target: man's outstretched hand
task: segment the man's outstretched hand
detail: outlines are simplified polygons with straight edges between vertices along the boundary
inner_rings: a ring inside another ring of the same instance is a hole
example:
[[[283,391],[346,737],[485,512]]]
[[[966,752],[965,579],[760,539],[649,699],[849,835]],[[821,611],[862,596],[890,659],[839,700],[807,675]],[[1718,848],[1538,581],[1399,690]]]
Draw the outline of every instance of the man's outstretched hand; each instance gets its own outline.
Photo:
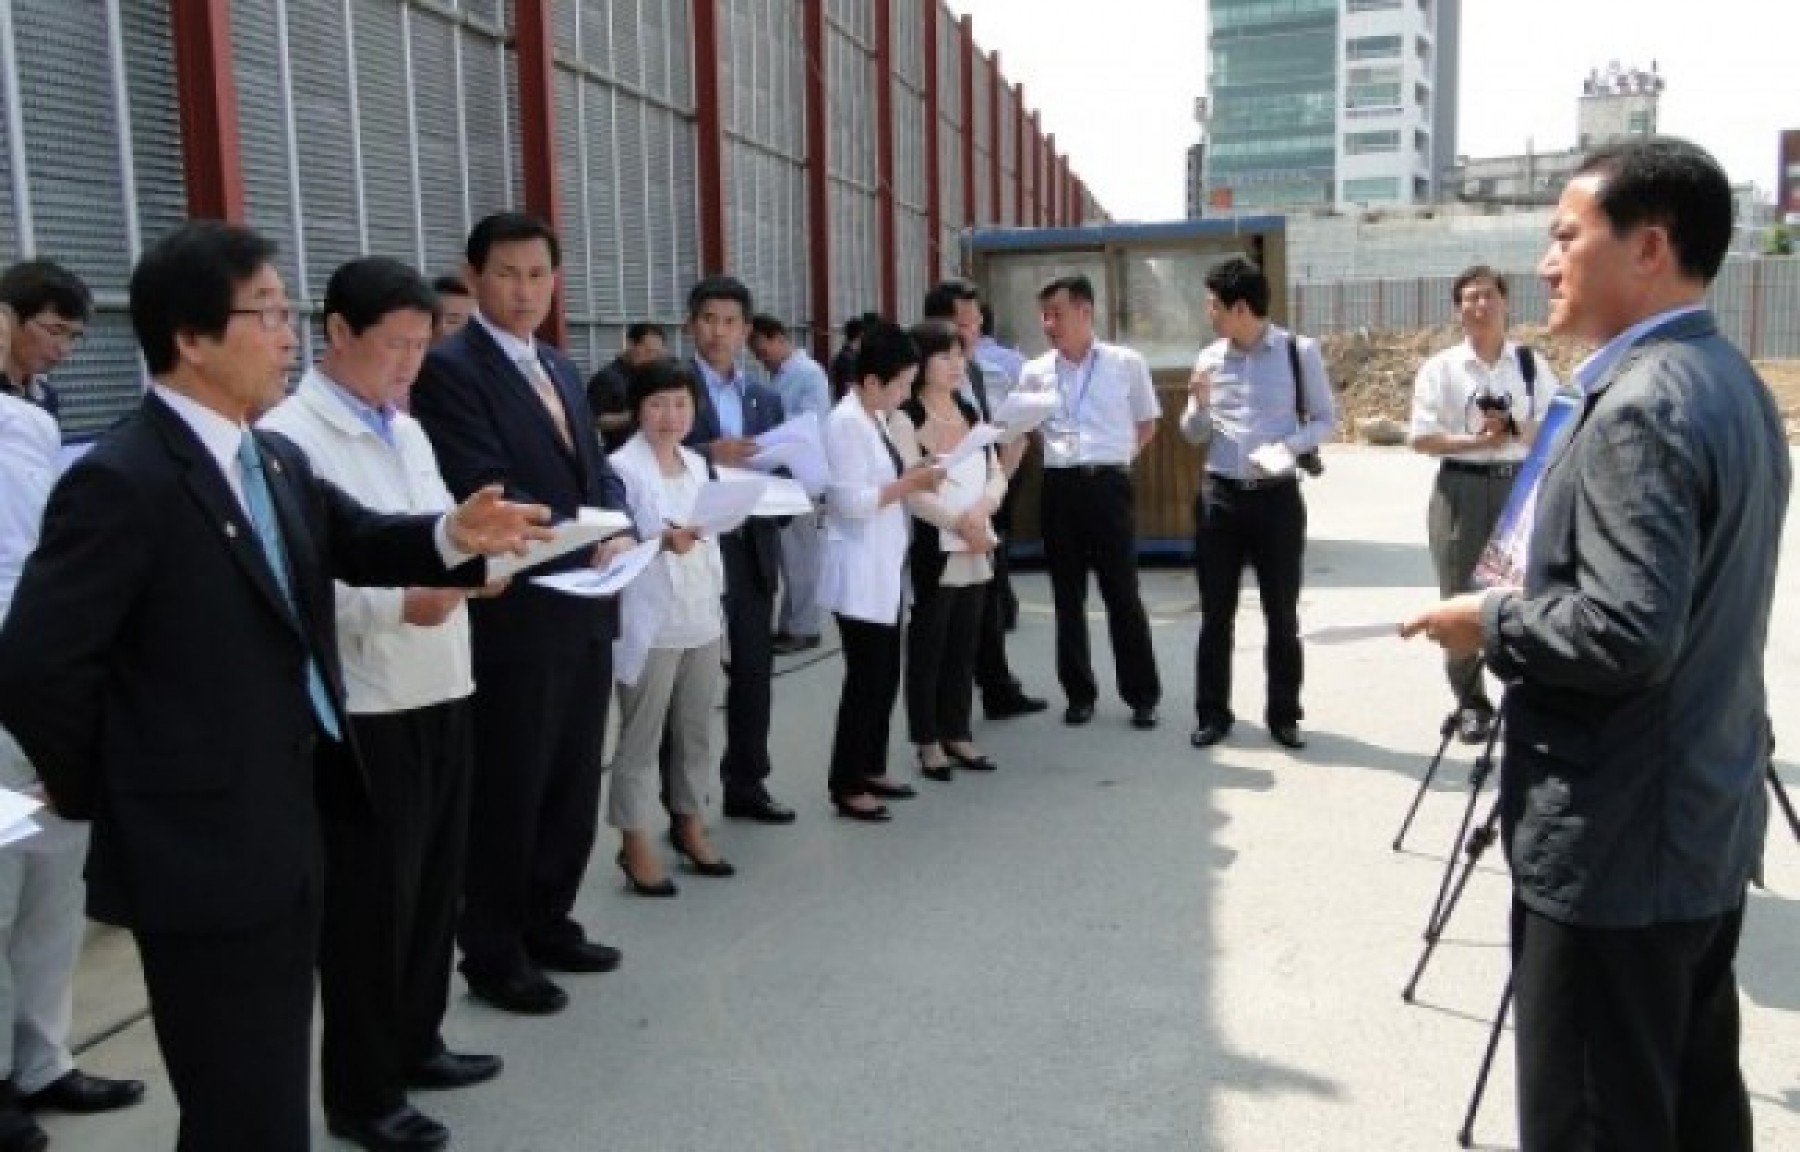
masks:
[[[523,555],[529,543],[551,539],[553,534],[547,525],[550,518],[550,510],[542,505],[521,504],[505,500],[501,485],[489,485],[477,491],[455,509],[448,518],[447,531],[451,544],[460,551],[473,555],[494,556],[509,553]]]

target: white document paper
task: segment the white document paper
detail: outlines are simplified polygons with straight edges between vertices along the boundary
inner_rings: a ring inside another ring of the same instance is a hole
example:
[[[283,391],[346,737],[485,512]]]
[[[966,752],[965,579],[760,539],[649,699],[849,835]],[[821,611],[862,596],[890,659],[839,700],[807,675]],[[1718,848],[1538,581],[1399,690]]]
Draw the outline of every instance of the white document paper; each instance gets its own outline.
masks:
[[[548,574],[533,578],[533,583],[551,590],[585,598],[598,598],[616,595],[645,571],[661,549],[660,538],[653,538],[615,557],[600,569],[587,568]]]
[[[1296,459],[1293,452],[1281,441],[1272,441],[1249,454],[1249,459],[1265,476],[1272,477],[1291,475],[1296,471]]]
[[[947,510],[959,515],[975,504],[984,494],[987,477],[987,463],[985,457],[970,454],[948,468],[946,482],[938,491],[939,499]],[[939,529],[941,549],[946,553],[965,552],[972,550],[967,540],[957,532]]]
[[[809,412],[788,421],[755,437],[760,450],[747,461],[750,467],[763,473],[785,467],[809,494],[821,493],[829,482],[829,467],[824,449],[820,423],[816,414]]]
[[[1326,645],[1357,642],[1374,639],[1397,639],[1399,635],[1399,625],[1392,621],[1370,621],[1361,623],[1347,623],[1321,626],[1303,634],[1303,638],[1309,642]]]
[[[749,470],[720,466],[715,468],[719,481],[752,480],[760,482],[763,486],[761,494],[750,516],[760,518],[785,518],[810,515],[818,511],[815,502],[798,482],[787,477],[765,476]]]
[[[1008,443],[1029,432],[1054,415],[1060,404],[1060,395],[1051,391],[1022,392],[1015,390],[1008,393],[993,416],[993,422],[1004,429],[1002,441]]]
[[[623,511],[583,507],[576,518],[551,526],[554,535],[550,540],[530,542],[524,557],[511,554],[487,558],[487,575],[490,582],[511,576],[627,530],[631,527],[630,519]]]
[[[753,513],[770,479],[746,472],[742,478],[720,479],[703,484],[697,491],[692,511],[683,527],[693,528],[703,536],[716,537],[735,530]]]
[[[43,803],[34,797],[8,789],[0,789],[0,847],[11,845],[35,835],[41,831],[41,826],[31,817],[43,807]]]
[[[1001,430],[991,425],[983,423],[971,428],[964,437],[952,451],[938,458],[937,464],[949,471],[971,458],[976,457],[985,449],[999,442],[1002,435]]]

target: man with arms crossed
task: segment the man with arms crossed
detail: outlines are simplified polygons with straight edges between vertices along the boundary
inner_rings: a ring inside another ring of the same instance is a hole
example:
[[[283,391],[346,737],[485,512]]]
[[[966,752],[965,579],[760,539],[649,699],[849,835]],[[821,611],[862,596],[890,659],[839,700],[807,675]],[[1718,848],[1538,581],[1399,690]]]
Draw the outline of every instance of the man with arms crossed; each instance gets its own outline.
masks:
[[[1522,1152],[1619,1148],[1642,1152],[1744,1152],[1752,1147],[1751,1115],[1739,1064],[1739,1010],[1733,969],[1748,883],[1759,867],[1767,816],[1765,777],[1771,751],[1763,662],[1791,472],[1781,417],[1750,363],[1722,337],[1704,299],[1732,238],[1733,195],[1726,175],[1708,154],[1683,140],[1643,137],[1589,155],[1561,195],[1540,269],[1550,292],[1550,330],[1601,345],[1575,372],[1585,402],[1553,447],[1540,484],[1524,585],[1451,598],[1402,626],[1460,656],[1480,655],[1505,683],[1502,820],[1514,882],[1513,943]]]

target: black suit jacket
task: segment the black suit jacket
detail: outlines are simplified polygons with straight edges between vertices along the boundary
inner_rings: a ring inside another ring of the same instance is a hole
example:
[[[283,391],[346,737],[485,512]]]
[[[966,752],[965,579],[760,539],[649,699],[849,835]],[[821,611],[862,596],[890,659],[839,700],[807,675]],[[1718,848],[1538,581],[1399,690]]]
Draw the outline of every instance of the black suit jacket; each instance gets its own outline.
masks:
[[[411,411],[430,436],[446,485],[459,500],[486,484],[501,483],[510,499],[547,505],[557,521],[573,518],[581,506],[626,509],[625,488],[602,454],[579,374],[569,358],[539,340],[538,355],[562,402],[574,445],[565,445],[531,383],[481,324],[472,322],[430,352],[412,392]],[[610,642],[617,629],[616,601],[578,598],[541,589],[522,573],[500,597],[470,602],[473,649],[477,660],[532,660],[594,642]],[[536,569],[531,574],[581,566],[591,561],[592,549],[584,549]]]
[[[729,580],[753,579],[764,594],[773,595],[778,585],[780,569],[779,527],[774,520],[759,517],[747,520],[743,526],[721,540]],[[779,394],[762,384],[746,379],[744,391],[743,436],[753,437],[776,427],[785,420],[784,411]],[[723,436],[719,416],[704,382],[704,374],[699,362],[691,362],[695,378],[701,381],[696,403],[696,418],[685,445],[711,458],[710,444]]]
[[[251,929],[286,914],[319,883],[318,803],[369,803],[353,748],[318,760],[315,780],[315,719],[305,683],[310,651],[329,684],[343,731],[343,693],[337,653],[332,582],[394,586],[480,582],[480,563],[447,572],[433,542],[436,518],[377,515],[313,474],[303,452],[276,433],[257,432],[289,562],[297,615],[282,594],[242,506],[201,441],[172,409],[153,394],[64,475],[49,499],[38,549],[27,564],[0,637],[0,719],[28,753],[59,812],[95,823],[88,868],[90,910],[97,919],[149,931],[215,932]]]

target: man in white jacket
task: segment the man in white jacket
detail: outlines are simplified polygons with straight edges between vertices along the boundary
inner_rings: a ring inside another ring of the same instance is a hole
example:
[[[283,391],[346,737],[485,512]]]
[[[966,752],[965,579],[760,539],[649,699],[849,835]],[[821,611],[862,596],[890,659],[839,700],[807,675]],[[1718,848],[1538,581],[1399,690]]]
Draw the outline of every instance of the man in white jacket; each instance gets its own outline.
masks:
[[[465,590],[336,586],[337,623],[352,735],[364,756],[377,815],[325,813],[327,878],[320,966],[323,1028],[321,1087],[330,1130],[367,1148],[439,1149],[449,1141],[448,1130],[407,1103],[406,1089],[447,1089],[491,1079],[502,1069],[499,1057],[451,1052],[441,1040],[469,818],[472,672]],[[342,265],[328,282],[324,306],[327,352],[290,397],[265,416],[261,426],[287,436],[307,451],[315,472],[377,511],[424,514],[454,507],[423,428],[396,405],[416,376],[431,339],[439,300],[421,275],[398,261],[373,256]]]

